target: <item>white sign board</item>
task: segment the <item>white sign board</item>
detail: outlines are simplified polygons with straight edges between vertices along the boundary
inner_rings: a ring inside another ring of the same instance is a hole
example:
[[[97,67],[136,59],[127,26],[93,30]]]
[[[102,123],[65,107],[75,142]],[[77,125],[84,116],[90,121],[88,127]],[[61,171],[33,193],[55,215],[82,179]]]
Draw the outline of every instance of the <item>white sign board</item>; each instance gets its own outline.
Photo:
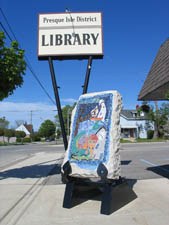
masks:
[[[81,57],[92,56],[98,58],[103,56],[102,25],[102,15],[100,12],[92,13],[74,13],[66,12],[68,13],[46,14],[39,14],[38,44],[38,55],[39,59],[44,58],[51,56],[58,58],[70,57],[77,58]]]

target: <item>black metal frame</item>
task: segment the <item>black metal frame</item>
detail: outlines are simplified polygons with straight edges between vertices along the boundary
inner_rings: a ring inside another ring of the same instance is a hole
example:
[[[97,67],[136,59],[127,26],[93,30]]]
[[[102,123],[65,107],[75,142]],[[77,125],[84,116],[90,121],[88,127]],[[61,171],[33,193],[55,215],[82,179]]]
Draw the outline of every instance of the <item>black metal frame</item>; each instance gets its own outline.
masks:
[[[106,180],[93,181],[88,179],[81,178],[77,178],[68,176],[68,181],[66,184],[63,202],[63,208],[67,208],[69,209],[75,206],[78,203],[73,203],[77,201],[76,197],[77,191],[76,189],[79,187],[84,186],[82,187],[87,187],[89,191],[88,192],[88,196],[90,196],[93,198],[97,196],[99,192],[99,194],[101,198],[101,204],[100,213],[106,215],[110,215],[112,212],[112,194],[113,188],[124,183],[124,179],[121,178],[121,177],[117,180],[106,179]],[[92,193],[92,197],[89,193],[92,191],[90,190],[94,190],[96,191]],[[83,198],[83,196],[80,196],[80,198]]]
[[[64,123],[62,112],[60,101],[58,89],[57,83],[54,70],[52,58],[50,56],[48,59],[51,75],[52,82],[54,91],[55,99],[58,112],[59,119],[61,127],[61,129],[64,145],[65,150],[67,149],[68,143],[67,139],[66,132],[65,128]]]

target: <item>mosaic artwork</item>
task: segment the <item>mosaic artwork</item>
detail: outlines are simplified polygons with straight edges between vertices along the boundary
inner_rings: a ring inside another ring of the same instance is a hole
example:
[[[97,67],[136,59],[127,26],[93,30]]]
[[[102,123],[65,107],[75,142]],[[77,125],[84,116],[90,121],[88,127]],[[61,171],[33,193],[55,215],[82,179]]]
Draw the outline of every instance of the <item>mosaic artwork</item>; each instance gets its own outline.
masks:
[[[87,94],[80,96],[79,100],[74,111],[72,118],[71,132],[68,149],[65,157],[65,161],[69,159],[72,169],[72,174],[78,176],[78,174],[83,177],[83,173],[90,176],[97,176],[96,172],[97,168],[100,163],[109,164],[110,158],[112,158],[112,151],[113,153],[113,161],[119,160],[119,157],[117,153],[118,144],[120,137],[120,135],[116,136],[119,130],[118,126],[114,134],[118,142],[114,145],[115,149],[111,148],[114,146],[112,144],[115,139],[113,141],[113,135],[110,133],[114,130],[113,123],[119,120],[119,112],[121,104],[121,96],[115,91],[106,91],[108,92],[103,92]]]
[[[77,111],[75,116],[74,127],[72,135],[72,140],[70,150],[70,159],[73,160],[73,159],[83,161],[90,161],[103,160],[104,156],[105,148],[106,135],[108,136],[109,124],[111,114],[111,110],[107,110],[111,105],[111,100],[112,96],[108,95],[103,96],[96,96],[95,98],[81,99],[78,104]]]

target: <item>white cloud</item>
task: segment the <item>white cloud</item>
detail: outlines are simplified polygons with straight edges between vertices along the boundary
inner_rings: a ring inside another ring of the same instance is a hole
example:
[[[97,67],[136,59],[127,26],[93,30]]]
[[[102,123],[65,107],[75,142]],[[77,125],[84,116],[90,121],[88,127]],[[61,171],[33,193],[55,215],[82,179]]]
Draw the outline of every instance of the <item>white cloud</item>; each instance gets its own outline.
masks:
[[[22,120],[28,123],[32,123],[35,131],[37,131],[44,120],[49,119],[55,122],[55,116],[57,113],[57,107],[54,105],[41,102],[31,102],[27,103],[21,102],[14,102],[2,101],[4,102],[0,102],[0,118],[5,117],[10,123],[9,127],[16,128],[16,121],[18,120]],[[70,98],[66,99],[61,99],[61,102],[67,104],[72,104],[77,101],[77,100]]]
[[[61,102],[64,102],[68,104],[72,104],[76,102],[77,102],[77,100],[72,98],[69,98],[65,99],[61,99]]]
[[[22,111],[20,112],[26,111],[30,111],[41,110],[45,111],[46,109],[46,111],[51,110],[56,110],[56,106],[43,103],[38,102],[36,103],[25,103],[9,102],[0,102],[0,112],[13,111]]]
[[[40,125],[44,120],[49,119],[53,121],[55,121],[55,120],[54,116],[57,114],[57,110],[56,106],[45,103],[39,102],[27,103],[19,102],[0,102],[0,117],[5,117],[10,123],[10,127],[11,127],[15,128],[16,124],[15,120],[22,120],[28,123],[30,123],[32,119],[32,121],[34,128],[34,130],[38,130]]]

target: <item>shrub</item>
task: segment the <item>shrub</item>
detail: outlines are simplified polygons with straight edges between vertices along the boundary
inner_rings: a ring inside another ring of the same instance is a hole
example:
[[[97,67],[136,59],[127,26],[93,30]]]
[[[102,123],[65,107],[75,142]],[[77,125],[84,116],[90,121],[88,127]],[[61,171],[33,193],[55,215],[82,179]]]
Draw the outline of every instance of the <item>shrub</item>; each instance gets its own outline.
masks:
[[[25,137],[23,140],[24,143],[30,143],[31,142],[31,138],[29,137]]]
[[[152,139],[154,134],[154,131],[152,130],[148,130],[147,133],[147,139]]]
[[[21,138],[16,138],[16,142],[21,143],[22,142]]]
[[[23,131],[15,131],[15,134],[16,138],[24,138],[26,135],[27,134]]]
[[[34,133],[30,135],[32,136],[31,137],[32,141],[36,142],[37,141],[41,141],[40,135],[38,133]]]

